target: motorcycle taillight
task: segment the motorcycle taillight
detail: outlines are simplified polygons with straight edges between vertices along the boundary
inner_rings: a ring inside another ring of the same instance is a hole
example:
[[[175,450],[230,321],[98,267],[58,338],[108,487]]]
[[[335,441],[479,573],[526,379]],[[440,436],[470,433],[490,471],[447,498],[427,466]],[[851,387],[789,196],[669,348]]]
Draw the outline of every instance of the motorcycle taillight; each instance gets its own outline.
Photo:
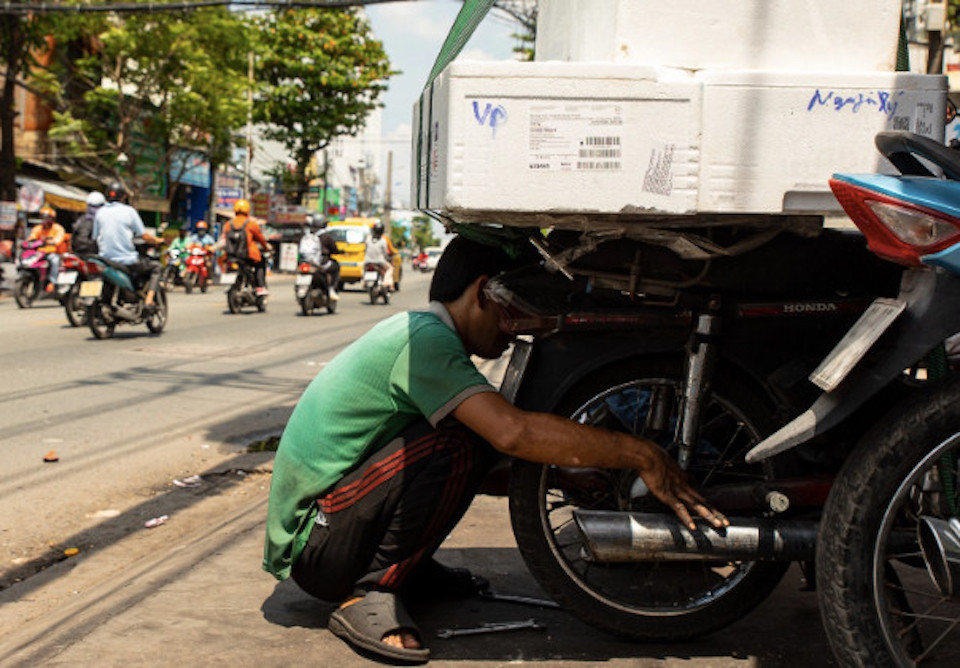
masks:
[[[299,264],[299,272],[304,274],[308,273],[312,273],[312,266],[308,263],[304,262]]]
[[[831,179],[829,183],[838,201],[854,223],[863,233],[871,250],[879,256],[902,265],[911,266],[923,266],[922,257],[939,251],[960,242],[960,219],[906,200],[900,199],[837,179]]]
[[[86,270],[89,275],[100,275],[103,271],[103,266],[96,262],[90,261],[86,261]]]

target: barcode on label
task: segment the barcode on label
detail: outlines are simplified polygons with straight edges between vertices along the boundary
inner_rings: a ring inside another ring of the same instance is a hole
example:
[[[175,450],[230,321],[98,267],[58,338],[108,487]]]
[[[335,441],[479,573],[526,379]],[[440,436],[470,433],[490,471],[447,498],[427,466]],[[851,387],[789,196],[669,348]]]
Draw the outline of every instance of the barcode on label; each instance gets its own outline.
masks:
[[[584,138],[584,144],[590,146],[619,146],[621,143],[619,136],[589,136]]]
[[[577,169],[584,170],[617,170],[621,169],[621,161],[577,161]]]
[[[579,158],[621,158],[621,149],[612,149],[598,148],[596,149],[579,149]]]

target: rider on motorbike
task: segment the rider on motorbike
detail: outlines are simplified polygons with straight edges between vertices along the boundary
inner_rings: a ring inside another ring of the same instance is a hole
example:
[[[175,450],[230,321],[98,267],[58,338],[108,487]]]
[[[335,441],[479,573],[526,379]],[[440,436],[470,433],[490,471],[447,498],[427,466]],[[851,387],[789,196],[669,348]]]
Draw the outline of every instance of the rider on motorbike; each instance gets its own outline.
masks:
[[[45,288],[45,292],[52,292],[55,288],[56,281],[59,271],[61,246],[65,240],[65,229],[56,222],[56,211],[47,205],[40,209],[41,223],[33,227],[27,241],[40,241],[44,244],[38,249],[47,254],[47,260],[49,264],[48,282]]]
[[[96,190],[88,195],[86,202],[86,211],[74,226],[71,241],[71,245],[74,252],[82,257],[86,257],[97,253],[97,244],[92,232],[94,219],[97,212],[106,202],[104,195]]]
[[[196,223],[194,232],[190,234],[185,245],[201,245],[207,252],[206,261],[208,273],[212,273],[212,260],[214,252],[215,240],[208,230],[208,225],[205,220],[201,220]]]
[[[134,238],[141,238],[148,243],[156,244],[160,241],[153,235],[146,232],[143,222],[136,209],[125,203],[126,191],[122,184],[116,182],[111,184],[106,195],[107,203],[101,207],[94,218],[93,235],[97,242],[99,255],[117,264],[125,266],[133,278],[140,276],[149,276],[149,283],[143,306],[149,312],[155,308],[154,301],[160,277],[161,267],[159,263],[139,254],[133,242]]]
[[[314,214],[309,214],[310,231],[306,232],[301,239],[298,250],[301,259],[319,268],[327,274],[329,299],[336,301],[340,299],[335,286],[339,284],[340,268],[339,263],[331,256],[339,251],[331,233],[326,232],[327,222],[325,217]]]
[[[393,268],[391,259],[395,252],[389,240],[383,236],[384,230],[383,224],[379,222],[373,226],[370,236],[365,240],[365,251],[364,264],[375,264],[380,267],[383,277],[383,284],[388,291],[392,291],[394,285]]]
[[[253,265],[256,285],[256,295],[262,296],[267,294],[265,275],[266,271],[266,264],[260,250],[269,251],[269,246],[258,224],[250,215],[250,204],[248,200],[240,199],[234,203],[235,218],[224,226],[222,242],[227,248],[227,236],[231,230],[246,229],[247,254],[245,259]]]

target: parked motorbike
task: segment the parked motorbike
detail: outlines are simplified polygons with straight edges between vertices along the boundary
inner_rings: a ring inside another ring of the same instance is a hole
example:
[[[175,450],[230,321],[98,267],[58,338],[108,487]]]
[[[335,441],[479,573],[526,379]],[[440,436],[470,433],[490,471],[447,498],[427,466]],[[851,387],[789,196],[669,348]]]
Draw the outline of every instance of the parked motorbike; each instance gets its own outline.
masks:
[[[161,281],[166,289],[171,289],[177,285],[183,285],[182,277],[184,270],[184,266],[181,249],[177,248],[168,248],[165,252],[166,262],[163,268],[161,276]]]
[[[959,665],[960,657],[960,377],[947,364],[942,342],[960,329],[960,153],[915,134],[896,132],[877,135],[877,148],[901,171],[901,176],[836,174],[830,184],[836,196],[875,254],[905,268],[897,296],[875,301],[810,377],[825,392],[810,408],[752,450],[747,458],[754,462],[805,445],[815,438],[830,439],[859,413],[868,412],[875,416],[840,470],[823,513],[816,554],[817,582],[824,625],[837,661],[846,666]],[[869,406],[892,387],[906,388],[900,400],[877,411]],[[942,170],[944,178],[934,177],[930,163]]]
[[[267,295],[256,295],[256,283],[253,263],[241,260],[228,260],[226,264],[226,270],[221,276],[221,283],[230,285],[226,292],[228,309],[233,314],[240,313],[245,306],[255,306],[259,312],[265,312],[267,303]]]
[[[321,270],[318,266],[302,260],[299,264],[294,288],[296,298],[300,306],[303,315],[311,315],[315,309],[326,308],[331,315],[336,311],[337,301],[330,299],[328,277],[326,272]]]
[[[364,273],[362,279],[362,288],[368,292],[371,305],[376,304],[378,298],[381,298],[384,304],[389,304],[390,292],[384,283],[384,269],[379,265],[372,263],[366,263],[364,266]]]
[[[56,284],[53,290],[48,292],[46,288],[49,281],[49,253],[40,250],[45,244],[43,240],[24,241],[18,263],[18,275],[14,285],[14,298],[19,308],[31,308],[34,302],[41,299],[55,299],[61,302],[67,290]]]
[[[198,287],[202,293],[206,293],[209,280],[208,253],[206,249],[200,244],[191,244],[187,250],[187,255],[182,279],[185,291],[189,295],[194,287]]]
[[[61,267],[57,280],[58,291],[66,290],[62,300],[68,322],[74,327],[78,327],[87,324],[87,307],[80,296],[80,289],[82,282],[86,280],[94,270],[90,265],[89,261],[72,253],[63,253],[61,257]]]
[[[652,439],[673,454],[712,503],[732,519],[733,526],[722,534],[704,529],[692,535],[648,491],[635,471],[566,468],[520,461],[512,464],[509,496],[514,533],[527,566],[546,592],[584,621],[615,634],[641,640],[674,641],[715,631],[743,617],[775,588],[792,561],[813,563],[817,521],[839,461],[807,446],[761,463],[745,463],[744,454],[803,409],[817,396],[805,377],[876,297],[896,294],[900,271],[867,251],[856,233],[823,229],[820,218],[768,217],[745,220],[703,216],[648,221],[621,235],[555,230],[545,237],[537,231],[500,230],[497,245],[533,244],[545,261],[491,281],[486,293],[502,307],[502,325],[522,337],[514,347],[500,392],[524,409],[556,413],[581,422]]]
[[[160,282],[155,297],[154,308],[151,312],[144,308],[148,282],[144,277],[132,278],[124,266],[95,255],[90,260],[90,268],[94,270],[89,280],[84,281],[80,287],[80,295],[87,307],[87,321],[94,338],[104,339],[113,337],[116,326],[124,324],[133,325],[145,324],[151,333],[158,334],[163,330],[168,318],[168,302],[164,286]]]

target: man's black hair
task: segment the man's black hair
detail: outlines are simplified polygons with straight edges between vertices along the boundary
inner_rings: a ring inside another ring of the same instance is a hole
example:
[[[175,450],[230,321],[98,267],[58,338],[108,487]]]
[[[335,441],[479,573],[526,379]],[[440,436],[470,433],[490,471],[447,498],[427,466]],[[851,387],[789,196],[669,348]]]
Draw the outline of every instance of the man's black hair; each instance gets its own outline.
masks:
[[[499,246],[492,246],[469,240],[461,236],[456,236],[446,247],[437,265],[430,286],[429,297],[430,301],[451,302],[459,298],[470,284],[479,277],[484,275],[492,277],[504,271],[514,268],[517,264]]]

